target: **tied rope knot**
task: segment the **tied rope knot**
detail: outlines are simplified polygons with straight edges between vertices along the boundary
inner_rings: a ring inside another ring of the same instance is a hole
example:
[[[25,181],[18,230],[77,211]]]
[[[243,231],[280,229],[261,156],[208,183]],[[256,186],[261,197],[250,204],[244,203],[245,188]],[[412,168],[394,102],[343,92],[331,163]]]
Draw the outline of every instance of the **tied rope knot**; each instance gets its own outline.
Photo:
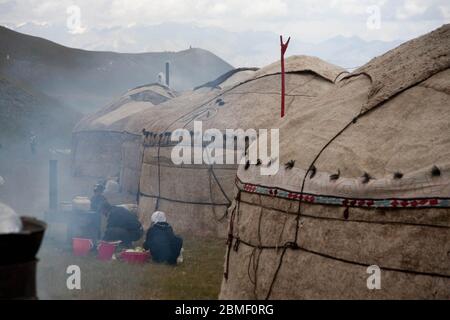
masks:
[[[288,249],[289,248],[294,250],[298,250],[299,248],[299,244],[298,246],[297,242],[295,242],[291,241],[293,242],[286,242],[284,246],[284,248]]]
[[[241,242],[240,238],[238,237],[236,237],[236,240],[234,245],[233,248],[234,251],[237,252],[239,248],[239,246]]]
[[[226,244],[230,246],[232,243],[234,238],[233,234],[229,233],[228,236]]]

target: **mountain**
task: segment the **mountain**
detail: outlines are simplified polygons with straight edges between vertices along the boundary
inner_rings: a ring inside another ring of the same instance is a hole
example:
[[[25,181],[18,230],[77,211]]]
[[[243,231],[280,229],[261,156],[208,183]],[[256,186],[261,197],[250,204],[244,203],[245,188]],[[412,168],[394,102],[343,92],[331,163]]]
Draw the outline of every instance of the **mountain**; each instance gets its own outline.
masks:
[[[373,58],[382,54],[400,45],[404,41],[392,41],[388,42],[375,40],[373,41],[366,41],[356,36],[351,37],[338,36],[316,44],[306,44],[294,45],[294,50],[302,50],[304,54],[317,56],[329,62],[340,66],[346,69],[354,69],[365,64]]]
[[[64,25],[26,23],[15,28],[19,31],[41,36],[69,46],[93,50],[109,50],[121,52],[136,52],[170,50],[180,50],[189,46],[200,47],[214,52],[235,66],[246,67],[261,67],[279,59],[279,34],[262,31],[250,31],[232,32],[216,27],[208,27],[200,26],[190,23],[181,23],[167,22],[159,25],[142,25],[120,26],[108,28],[88,28],[83,34],[70,34]],[[343,67],[353,68],[364,64],[374,57],[380,55],[402,43],[401,40],[388,42],[382,41],[367,41],[357,37],[348,37],[339,36],[323,41],[311,43],[297,37],[292,38],[287,55],[302,54],[312,55]]]
[[[81,117],[80,113],[75,111],[68,107],[61,104],[56,100],[40,92],[35,90],[24,84],[12,81],[4,77],[0,76],[0,143],[2,146],[13,145],[17,142],[27,140],[31,132],[35,133],[39,138],[41,144],[45,144],[45,142],[60,144],[70,140],[71,129]]]
[[[156,82],[158,74],[164,70],[166,61],[170,61],[171,65],[170,84],[176,90],[181,91],[189,89],[211,80],[232,69],[231,65],[207,50],[192,48],[177,52],[159,52],[128,54],[111,52],[91,51],[69,48],[44,39],[19,33],[4,27],[0,27],[0,73],[11,79],[21,82],[25,82],[35,89],[55,98],[77,110],[88,112],[103,106],[127,90],[142,84]]]

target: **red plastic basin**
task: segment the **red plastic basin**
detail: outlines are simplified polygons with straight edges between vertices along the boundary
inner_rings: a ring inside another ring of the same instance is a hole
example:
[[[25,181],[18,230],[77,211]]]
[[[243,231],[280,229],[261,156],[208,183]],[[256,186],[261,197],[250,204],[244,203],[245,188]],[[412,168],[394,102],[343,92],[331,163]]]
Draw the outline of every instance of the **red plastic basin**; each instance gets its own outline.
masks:
[[[120,254],[120,258],[125,261],[129,263],[137,263],[139,264],[147,262],[150,257],[150,253],[148,252],[125,252],[125,251]]]
[[[97,257],[98,259],[103,261],[107,261],[111,260],[114,253],[116,249],[117,243],[118,242],[112,242],[100,241],[98,245],[98,253]]]
[[[90,251],[93,247],[93,242],[91,239],[79,238],[73,238],[72,240],[73,250],[73,254],[76,256],[86,256]]]

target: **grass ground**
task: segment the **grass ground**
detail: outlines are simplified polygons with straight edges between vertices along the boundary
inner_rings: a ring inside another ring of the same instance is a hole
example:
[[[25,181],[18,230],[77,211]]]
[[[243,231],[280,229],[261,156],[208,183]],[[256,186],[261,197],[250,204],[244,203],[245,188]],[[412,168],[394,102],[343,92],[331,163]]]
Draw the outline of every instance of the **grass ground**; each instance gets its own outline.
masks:
[[[195,238],[184,236],[184,263],[177,266],[160,265],[151,262],[141,265],[132,265],[119,261],[102,262],[97,260],[95,256],[81,257],[74,257],[71,253],[47,244],[42,247],[39,256],[37,283],[38,287],[38,295],[40,299],[217,299],[219,293],[222,276],[225,251],[224,240],[208,238]],[[69,275],[65,271],[69,265],[78,265],[81,270],[81,290],[67,290],[66,282]]]

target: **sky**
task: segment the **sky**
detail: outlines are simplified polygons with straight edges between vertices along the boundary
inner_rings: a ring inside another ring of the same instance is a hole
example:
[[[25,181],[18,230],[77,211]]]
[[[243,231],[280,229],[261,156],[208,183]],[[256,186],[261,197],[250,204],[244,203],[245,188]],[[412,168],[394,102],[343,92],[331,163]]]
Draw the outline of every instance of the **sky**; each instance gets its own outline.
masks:
[[[299,36],[308,41],[318,41],[338,35],[350,36],[356,35],[369,40],[373,39],[384,40],[409,39],[450,21],[450,1],[446,0],[265,0],[253,1],[229,0],[87,0],[0,0],[0,23],[12,26],[27,23],[65,25],[74,13],[73,7],[79,7],[81,25],[79,32],[84,32],[90,28],[108,28],[120,26],[155,24],[171,21],[176,22],[194,22],[200,26],[215,26],[230,31],[268,31]],[[368,27],[368,20],[377,15],[379,9],[379,29],[374,23],[372,28]]]
[[[236,33],[269,32],[275,35],[283,34],[305,42],[316,43],[338,36],[352,37],[357,36],[367,41],[377,40],[388,41],[400,40],[405,41],[426,33],[450,21],[450,0],[256,0],[252,1],[232,0],[0,0],[0,24],[25,33],[42,36],[60,43],[85,49],[111,50],[115,48],[111,41],[115,42],[118,51],[135,52],[141,50],[154,50],[156,46],[127,46],[133,39],[127,39],[127,29],[139,27],[145,33],[145,27],[174,22],[202,28],[217,28]],[[181,50],[186,44],[179,41],[159,42],[158,50]],[[210,36],[200,42],[208,48],[216,46],[219,39],[215,38],[214,32],[210,32]],[[105,30],[114,35],[108,44],[100,39],[106,35]],[[125,32],[112,33],[116,30],[125,30]]]

